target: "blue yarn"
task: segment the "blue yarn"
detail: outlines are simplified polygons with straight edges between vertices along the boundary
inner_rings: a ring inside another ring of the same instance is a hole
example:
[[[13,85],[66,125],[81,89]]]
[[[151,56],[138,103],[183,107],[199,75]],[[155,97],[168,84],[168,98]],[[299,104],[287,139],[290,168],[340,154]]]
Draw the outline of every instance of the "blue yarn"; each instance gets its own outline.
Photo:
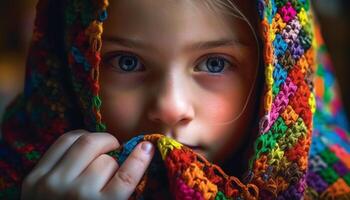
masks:
[[[313,137],[311,146],[310,147],[310,156],[314,156],[318,154],[323,151],[326,147],[320,139],[319,137]]]
[[[133,138],[123,145],[123,149],[121,153],[119,155],[118,164],[121,165],[126,159],[138,143],[142,140],[143,140],[144,135],[143,137],[143,135],[139,135],[139,136]]]
[[[287,78],[287,74],[286,70],[283,69],[279,63],[277,63],[274,70],[273,74],[274,80],[274,84],[277,88],[278,87],[284,82],[285,82],[286,78]]]
[[[81,53],[77,47],[72,46],[71,51],[71,52],[73,56],[75,61],[79,64],[83,64],[84,69],[85,71],[89,71],[91,68],[91,66],[86,59]]]
[[[82,64],[83,63],[85,59],[84,57],[79,50],[79,49],[73,46],[72,45],[71,52],[75,60],[78,64]]]
[[[271,3],[268,7],[269,9],[265,12],[267,12],[266,14],[269,24],[271,24],[274,16],[276,15],[277,11],[277,7],[274,0],[270,0],[270,4]]]
[[[273,44],[275,48],[274,54],[278,57],[283,55],[286,52],[288,45],[283,39],[281,35],[280,34],[276,34],[275,41],[274,39]]]
[[[105,21],[107,19],[108,15],[107,11],[106,10],[102,10],[104,11],[98,13],[98,20],[101,22]]]

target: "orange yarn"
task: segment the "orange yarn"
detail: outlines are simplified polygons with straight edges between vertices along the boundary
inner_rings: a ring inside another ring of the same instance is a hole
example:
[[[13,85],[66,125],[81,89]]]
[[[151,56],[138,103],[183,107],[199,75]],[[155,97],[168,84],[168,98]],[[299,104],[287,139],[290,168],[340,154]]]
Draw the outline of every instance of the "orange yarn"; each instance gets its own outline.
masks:
[[[204,199],[215,199],[216,194],[218,190],[217,186],[209,181],[205,176],[204,177],[203,171],[200,170],[196,164],[192,163],[190,165],[182,175],[182,177],[185,182],[188,186],[197,190],[203,195]]]
[[[102,26],[102,22],[96,20],[92,22],[86,30],[85,32],[89,37],[89,41],[92,52],[100,51],[102,44],[101,38],[103,30]]]

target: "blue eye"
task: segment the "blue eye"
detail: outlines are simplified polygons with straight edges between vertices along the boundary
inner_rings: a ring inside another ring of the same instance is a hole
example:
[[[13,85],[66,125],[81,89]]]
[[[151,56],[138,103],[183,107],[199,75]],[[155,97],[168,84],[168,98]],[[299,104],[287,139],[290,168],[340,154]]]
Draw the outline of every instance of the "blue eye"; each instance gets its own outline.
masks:
[[[137,66],[138,62],[137,58],[130,56],[121,56],[119,60],[119,65],[123,70],[128,71],[132,71]]]
[[[209,72],[209,73],[218,74],[222,73],[227,65],[229,65],[230,67],[231,63],[228,60],[222,57],[218,56],[213,56],[215,57],[210,57],[200,64],[199,67],[201,70]],[[202,69],[205,68],[207,69]]]
[[[114,68],[119,71],[127,73],[128,72],[138,71],[142,71],[143,69],[143,67],[137,56],[125,54],[118,54],[118,55],[111,57],[108,62]]]

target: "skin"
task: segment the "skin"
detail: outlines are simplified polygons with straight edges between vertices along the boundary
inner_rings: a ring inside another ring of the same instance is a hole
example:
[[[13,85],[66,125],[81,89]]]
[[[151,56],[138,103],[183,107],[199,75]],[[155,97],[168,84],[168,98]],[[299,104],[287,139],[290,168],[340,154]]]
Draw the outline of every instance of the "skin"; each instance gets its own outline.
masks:
[[[103,59],[103,66],[101,70],[101,77],[102,115],[110,133],[114,134],[120,142],[124,142],[139,134],[162,133],[192,147],[211,161],[217,162],[228,156],[238,145],[243,133],[240,129],[246,126],[249,117],[247,112],[235,122],[222,125],[217,125],[236,118],[243,109],[250,91],[252,87],[257,69],[257,45],[247,24],[241,20],[213,12],[198,1],[192,1],[191,6],[188,1],[161,1],[127,1],[111,2],[108,20],[105,24],[104,38],[102,51]],[[224,38],[234,40],[233,44],[223,44],[201,49],[189,48],[199,42],[217,41]],[[207,60],[219,56],[224,66],[219,73],[212,73],[208,67]],[[130,71],[125,70],[126,64],[120,62],[124,57],[135,62]],[[133,40],[135,44],[125,40]],[[138,12],[129,12],[134,10]]]
[[[103,45],[102,51],[103,65],[100,72],[103,121],[108,125],[107,133],[92,134],[83,130],[71,131],[61,136],[49,149],[25,179],[22,186],[22,199],[41,199],[48,196],[52,199],[128,199],[134,190],[149,164],[154,154],[154,147],[148,142],[139,143],[121,167],[106,153],[117,148],[124,142],[136,135],[152,133],[163,133],[183,143],[194,147],[195,151],[201,154],[211,161],[219,163],[230,158],[242,144],[251,119],[254,113],[252,108],[256,98],[254,81],[258,63],[257,56],[257,46],[249,28],[245,22],[210,10],[198,1],[194,1],[142,0],[144,1],[130,0],[126,1],[112,1],[108,11],[109,17],[104,26]],[[214,41],[222,38],[234,39],[234,43],[202,49],[187,48],[195,43]],[[122,56],[137,56],[137,67],[125,73],[119,64]],[[226,66],[220,70],[221,74],[212,74],[206,61],[213,56]],[[218,123],[229,121],[238,116],[247,100],[248,93],[253,88],[252,96],[249,100],[247,107],[239,118],[232,123],[218,126]],[[115,38],[135,39],[144,45],[129,46]]]

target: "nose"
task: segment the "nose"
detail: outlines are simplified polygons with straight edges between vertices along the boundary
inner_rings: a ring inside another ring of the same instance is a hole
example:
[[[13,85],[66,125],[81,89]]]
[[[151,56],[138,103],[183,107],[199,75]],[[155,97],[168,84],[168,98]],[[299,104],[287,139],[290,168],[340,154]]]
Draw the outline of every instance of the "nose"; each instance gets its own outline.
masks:
[[[188,87],[186,87],[186,83],[179,74],[173,73],[164,78],[162,82],[158,84],[157,90],[153,99],[153,105],[148,113],[148,117],[151,121],[161,125],[161,126],[166,128],[173,129],[177,128],[182,125],[186,124],[193,120],[194,116],[194,111],[188,91],[189,93]]]

